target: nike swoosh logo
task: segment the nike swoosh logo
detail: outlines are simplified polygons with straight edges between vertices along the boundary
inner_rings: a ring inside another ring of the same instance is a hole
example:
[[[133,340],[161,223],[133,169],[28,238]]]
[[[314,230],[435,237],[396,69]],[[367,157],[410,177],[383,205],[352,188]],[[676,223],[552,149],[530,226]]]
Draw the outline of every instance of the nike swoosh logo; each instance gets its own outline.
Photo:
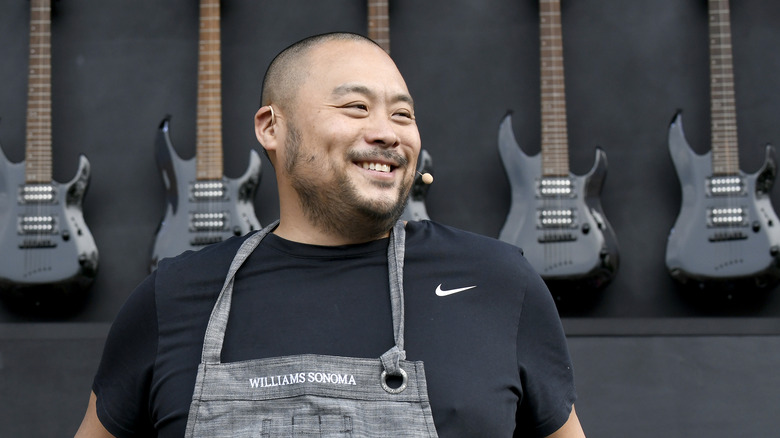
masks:
[[[476,286],[472,286],[460,288],[445,290],[442,289],[442,284],[439,284],[436,289],[435,294],[436,292],[436,295],[441,297],[450,295],[471,289],[478,287]]]

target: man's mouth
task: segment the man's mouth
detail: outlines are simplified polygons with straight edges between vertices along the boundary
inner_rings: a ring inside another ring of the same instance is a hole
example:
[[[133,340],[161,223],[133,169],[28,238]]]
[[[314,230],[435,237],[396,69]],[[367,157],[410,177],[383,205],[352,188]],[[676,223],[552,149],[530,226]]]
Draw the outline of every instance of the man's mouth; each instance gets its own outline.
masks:
[[[386,173],[390,173],[393,168],[391,165],[382,163],[370,162],[358,162],[357,165],[362,167],[363,169],[376,171]]]

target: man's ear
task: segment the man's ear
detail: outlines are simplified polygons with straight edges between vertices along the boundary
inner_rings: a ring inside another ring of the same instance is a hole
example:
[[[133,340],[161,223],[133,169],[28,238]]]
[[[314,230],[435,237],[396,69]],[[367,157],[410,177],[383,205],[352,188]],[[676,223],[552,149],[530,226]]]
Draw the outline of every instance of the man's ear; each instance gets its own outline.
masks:
[[[278,121],[274,110],[271,105],[267,105],[260,108],[256,113],[254,119],[254,123],[256,136],[260,144],[268,151],[272,151],[276,150],[278,143],[278,138],[279,130]]]

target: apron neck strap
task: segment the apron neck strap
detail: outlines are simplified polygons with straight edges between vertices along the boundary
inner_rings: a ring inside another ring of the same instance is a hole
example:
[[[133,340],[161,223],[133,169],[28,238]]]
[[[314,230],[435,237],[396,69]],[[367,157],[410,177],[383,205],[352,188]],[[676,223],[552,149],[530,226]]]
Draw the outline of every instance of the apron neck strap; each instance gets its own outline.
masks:
[[[386,372],[391,375],[400,375],[400,360],[405,360],[404,341],[404,328],[405,324],[404,317],[403,271],[405,247],[405,230],[403,221],[397,221],[391,232],[388,248],[388,269],[392,315],[394,330],[394,338],[396,345],[383,354],[380,358]]]
[[[279,222],[278,220],[251,236],[241,245],[236,254],[227,273],[225,281],[210,316],[204,339],[202,354],[202,363],[211,364],[217,364],[221,362],[221,354],[231,305],[234,282],[236,273],[265,236],[275,229]],[[400,373],[399,361],[405,359],[404,341],[403,267],[405,247],[405,230],[403,222],[397,221],[390,234],[390,241],[388,245],[388,266],[390,293],[395,345],[380,357],[387,374],[396,375]]]
[[[228,272],[222,289],[212,310],[205,334],[202,355],[202,363],[220,363],[223,343],[232,300],[232,296],[235,274],[255,248],[259,245],[260,241],[278,225],[278,220],[248,238],[241,246],[234,257]]]

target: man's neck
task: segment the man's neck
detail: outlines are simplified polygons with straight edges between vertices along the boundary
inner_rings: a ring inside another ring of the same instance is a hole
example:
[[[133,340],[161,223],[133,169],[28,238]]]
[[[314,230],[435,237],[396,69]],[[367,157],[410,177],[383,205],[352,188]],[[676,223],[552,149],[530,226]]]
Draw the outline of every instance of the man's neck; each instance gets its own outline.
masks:
[[[282,218],[278,227],[272,232],[276,235],[290,241],[314,245],[327,246],[336,246],[363,243],[388,237],[390,233],[390,231],[362,235],[358,233],[347,235],[313,225],[307,222],[302,223]]]

